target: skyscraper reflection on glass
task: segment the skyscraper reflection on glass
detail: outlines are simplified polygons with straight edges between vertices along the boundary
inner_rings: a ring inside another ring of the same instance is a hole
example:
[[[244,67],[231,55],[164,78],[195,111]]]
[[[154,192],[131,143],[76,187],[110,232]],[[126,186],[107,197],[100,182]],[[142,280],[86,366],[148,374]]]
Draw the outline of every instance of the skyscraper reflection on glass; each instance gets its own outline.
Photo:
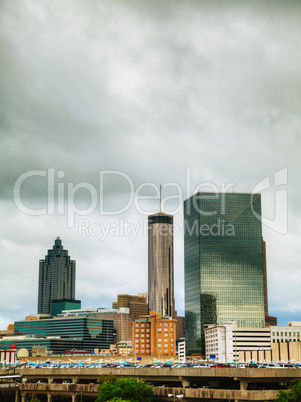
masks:
[[[220,193],[202,193],[196,194],[184,202],[185,250],[185,303],[186,337],[188,350],[195,348],[195,340],[202,336],[204,328],[211,324],[219,324],[232,320],[236,320],[239,327],[264,327],[265,323],[264,300],[264,279],[263,256],[262,225],[260,220],[261,212],[261,194]]]

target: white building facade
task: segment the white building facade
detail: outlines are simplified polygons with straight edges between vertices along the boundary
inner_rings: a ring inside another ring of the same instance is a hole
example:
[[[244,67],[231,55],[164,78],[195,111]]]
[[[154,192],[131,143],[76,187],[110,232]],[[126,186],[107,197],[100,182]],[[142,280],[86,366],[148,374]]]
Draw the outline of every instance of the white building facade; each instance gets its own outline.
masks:
[[[212,360],[223,363],[228,363],[242,361],[258,361],[260,356],[264,355],[264,351],[271,351],[271,333],[269,327],[263,328],[237,328],[237,323],[233,321],[225,323],[222,325],[210,326],[204,330],[205,336],[206,358],[208,360]]]
[[[271,339],[272,343],[293,342],[299,342],[301,339],[301,322],[290,322],[289,321],[288,326],[271,326]]]

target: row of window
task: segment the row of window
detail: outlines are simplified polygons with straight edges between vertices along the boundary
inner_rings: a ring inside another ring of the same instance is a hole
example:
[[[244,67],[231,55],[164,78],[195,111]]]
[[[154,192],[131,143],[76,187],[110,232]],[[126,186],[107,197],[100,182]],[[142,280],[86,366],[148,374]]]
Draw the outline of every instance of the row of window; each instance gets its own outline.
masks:
[[[140,327],[150,327],[150,323],[136,323],[135,326],[137,329],[140,325]],[[165,322],[164,325],[165,327],[170,326],[170,328],[173,324],[172,322],[168,323]],[[159,326],[162,326],[162,324],[160,321]]]
[[[300,337],[300,332],[274,332],[272,333],[273,337],[277,336],[277,337],[281,336],[281,337],[285,336],[285,337],[289,336],[290,337],[294,336],[293,337],[297,336]]]

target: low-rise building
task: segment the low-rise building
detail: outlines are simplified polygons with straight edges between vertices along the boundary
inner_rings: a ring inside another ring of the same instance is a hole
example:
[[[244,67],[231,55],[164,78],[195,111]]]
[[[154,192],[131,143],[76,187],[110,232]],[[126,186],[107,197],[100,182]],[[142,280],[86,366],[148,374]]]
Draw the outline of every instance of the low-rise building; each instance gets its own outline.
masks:
[[[221,325],[210,326],[204,331],[205,337],[206,359],[213,359],[219,362],[229,363],[230,362],[259,360],[259,355],[266,351],[271,352],[271,344],[270,329],[269,327],[259,328],[238,328],[236,322],[228,322]]]
[[[126,358],[127,358],[130,356],[132,356],[132,342],[130,341],[122,341],[118,343],[117,351],[118,355],[122,356]]]
[[[85,308],[81,309],[69,310],[62,311],[62,313],[57,315],[60,318],[83,317],[100,318],[113,320],[114,326],[114,343],[116,344],[121,341],[131,340],[131,322],[130,309],[128,308],[122,307],[120,308]]]
[[[134,340],[133,348],[134,355],[139,356],[158,356],[159,358],[165,356],[176,356],[176,320],[170,317],[166,318],[162,318],[161,315],[154,311],[150,311],[149,315],[142,316],[133,322],[133,334],[132,336]]]
[[[31,352],[33,346],[43,346],[57,354],[62,354],[66,350],[70,350],[73,348],[84,349],[92,351],[96,348],[100,348],[109,349],[111,344],[113,344],[113,320],[107,319],[87,317],[72,317],[68,318],[54,318],[17,321],[14,325],[14,336],[4,337],[0,341],[0,348],[9,348],[13,340],[18,349],[25,348]]]
[[[221,362],[250,362],[252,361],[265,363],[272,362],[301,362],[301,322],[291,322],[286,326],[273,326],[262,328],[237,328],[236,322],[229,322],[222,325],[209,326],[205,331],[206,358],[215,360]]]
[[[299,342],[301,338],[301,322],[290,322],[289,321],[288,326],[271,326],[271,339],[272,343],[291,342]]]
[[[186,338],[177,340],[177,350],[178,360],[183,363],[186,362],[186,343],[185,339]]]

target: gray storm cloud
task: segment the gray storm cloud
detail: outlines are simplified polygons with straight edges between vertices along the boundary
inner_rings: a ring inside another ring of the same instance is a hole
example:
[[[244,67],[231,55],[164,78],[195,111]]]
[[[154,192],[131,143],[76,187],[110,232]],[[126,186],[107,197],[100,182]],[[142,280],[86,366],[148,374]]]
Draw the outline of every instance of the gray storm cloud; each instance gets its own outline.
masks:
[[[299,67],[301,63],[300,32],[301,2],[235,1],[222,2],[214,1],[150,1],[104,2],[74,0],[42,2],[36,0],[14,1],[1,2],[0,119],[1,156],[0,161],[1,246],[2,299],[9,295],[8,289],[13,282],[16,290],[10,313],[2,306],[4,323],[36,310],[36,283],[38,262],[58,234],[78,263],[78,282],[77,297],[95,306],[115,300],[116,293],[146,291],[147,263],[147,239],[142,234],[133,242],[123,238],[109,238],[101,242],[97,239],[78,235],[76,228],[68,229],[65,216],[51,215],[37,217],[25,216],[14,205],[13,191],[16,180],[27,171],[52,169],[65,172],[65,177],[55,182],[78,184],[83,181],[99,188],[99,171],[117,170],[129,175],[135,187],[144,182],[160,183],[175,182],[186,192],[186,168],[191,169],[192,187],[202,182],[224,183],[235,182],[239,191],[250,191],[261,180],[284,167],[288,167],[289,231],[286,236],[264,229],[268,244],[268,257],[270,304],[272,313],[285,309],[288,315],[300,310],[292,292],[282,290],[281,304],[277,295],[284,270],[288,279],[291,271],[295,287],[301,286],[296,272],[300,269],[300,259],[295,250],[300,235],[299,146],[301,91]],[[42,177],[36,177],[23,184],[22,191],[23,202],[34,208],[41,208],[47,198],[47,183]],[[176,301],[178,310],[183,311],[183,238],[176,239]],[[115,205],[128,194],[129,187],[116,177],[106,183],[105,191],[109,203]],[[144,218],[132,208],[122,217],[138,224]],[[83,190],[77,194],[78,205],[86,205],[90,195]],[[114,283],[114,278],[122,276],[127,270],[135,280]],[[87,217],[92,222],[107,222],[96,212]],[[33,278],[31,291],[20,282],[27,277]],[[262,195],[265,211],[273,208]],[[102,294],[104,272],[106,276],[106,296]],[[171,195],[171,190],[166,189],[165,196]],[[83,273],[90,272],[91,280]]]

